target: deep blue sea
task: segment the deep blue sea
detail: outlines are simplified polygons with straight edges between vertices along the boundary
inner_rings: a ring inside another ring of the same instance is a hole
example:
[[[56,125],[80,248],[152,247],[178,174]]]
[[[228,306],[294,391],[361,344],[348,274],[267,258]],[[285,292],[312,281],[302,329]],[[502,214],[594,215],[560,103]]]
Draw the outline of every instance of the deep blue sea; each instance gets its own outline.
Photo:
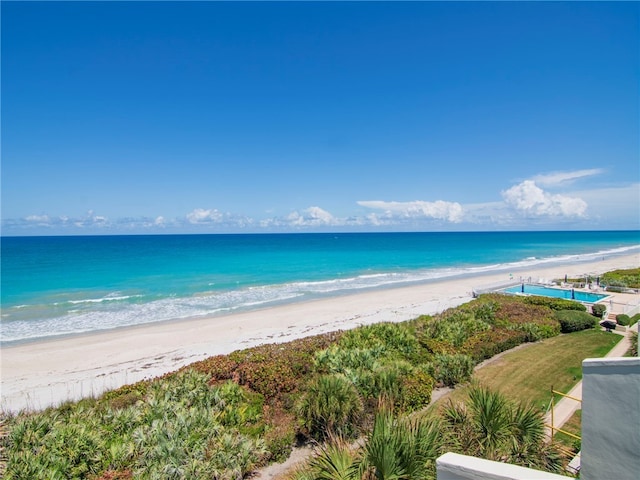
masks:
[[[6,345],[27,341],[170,320],[217,315],[279,304],[396,285],[403,285],[499,269],[513,271],[542,264],[579,262],[600,257],[640,251],[640,232],[613,232],[368,233],[300,234],[110,236],[36,237],[1,237],[1,343]]]

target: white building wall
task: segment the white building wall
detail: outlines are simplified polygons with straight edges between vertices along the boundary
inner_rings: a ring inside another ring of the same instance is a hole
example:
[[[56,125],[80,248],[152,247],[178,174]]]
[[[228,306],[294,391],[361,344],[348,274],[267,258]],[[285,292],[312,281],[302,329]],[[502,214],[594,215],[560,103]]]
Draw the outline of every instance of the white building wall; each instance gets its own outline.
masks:
[[[570,477],[549,473],[509,464],[482,459],[475,457],[467,456],[449,452],[443,455],[436,460],[437,475],[437,480],[568,480]]]
[[[588,359],[583,362],[582,443],[580,476],[582,480],[601,480],[605,479],[626,480],[640,480],[640,358],[607,358],[605,359]]]

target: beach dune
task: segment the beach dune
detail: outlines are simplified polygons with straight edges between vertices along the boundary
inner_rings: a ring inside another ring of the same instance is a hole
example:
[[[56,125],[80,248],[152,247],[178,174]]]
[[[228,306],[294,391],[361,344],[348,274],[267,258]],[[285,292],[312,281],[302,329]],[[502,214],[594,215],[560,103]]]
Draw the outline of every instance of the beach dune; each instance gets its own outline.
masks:
[[[510,272],[487,272],[481,275],[445,279],[426,283],[290,304],[230,315],[160,323],[105,332],[6,347],[1,350],[2,372],[0,406],[3,411],[36,410],[92,395],[98,395],[107,390],[164,374],[206,357],[266,343],[287,341],[306,336],[386,321],[393,322],[405,321],[424,314],[435,314],[471,300],[473,290],[522,278],[537,281],[579,276],[587,274],[598,275],[611,270],[640,267],[640,253],[630,255],[609,257],[596,261],[549,266]],[[639,301],[636,294],[630,301]]]

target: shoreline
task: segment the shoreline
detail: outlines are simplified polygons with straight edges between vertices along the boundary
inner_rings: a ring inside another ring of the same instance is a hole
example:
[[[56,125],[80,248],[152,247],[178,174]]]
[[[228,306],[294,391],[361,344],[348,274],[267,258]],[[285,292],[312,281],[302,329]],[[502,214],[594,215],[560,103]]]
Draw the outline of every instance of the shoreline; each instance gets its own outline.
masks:
[[[283,304],[226,315],[152,323],[110,330],[3,346],[0,350],[2,365],[0,411],[15,412],[23,409],[36,410],[93,395],[127,384],[162,375],[204,358],[266,343],[280,343],[308,336],[380,322],[401,322],[423,315],[435,314],[472,300],[474,288],[509,282],[511,273],[513,278],[552,279],[590,274],[595,275],[618,269],[640,267],[640,253],[636,253],[580,262],[562,263],[508,271],[503,269],[403,286],[393,286],[337,296]]]

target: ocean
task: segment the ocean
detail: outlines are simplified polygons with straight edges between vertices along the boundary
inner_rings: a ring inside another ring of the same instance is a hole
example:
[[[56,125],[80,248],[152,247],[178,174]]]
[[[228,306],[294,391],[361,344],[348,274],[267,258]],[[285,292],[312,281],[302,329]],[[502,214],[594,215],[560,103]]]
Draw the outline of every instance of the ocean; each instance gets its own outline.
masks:
[[[220,315],[292,302],[351,293],[371,289],[414,284],[432,280],[499,270],[510,272],[540,265],[571,263],[640,251],[640,231],[609,231],[605,232],[510,232],[278,234],[26,237],[1,237],[1,344],[5,345],[171,320]]]

